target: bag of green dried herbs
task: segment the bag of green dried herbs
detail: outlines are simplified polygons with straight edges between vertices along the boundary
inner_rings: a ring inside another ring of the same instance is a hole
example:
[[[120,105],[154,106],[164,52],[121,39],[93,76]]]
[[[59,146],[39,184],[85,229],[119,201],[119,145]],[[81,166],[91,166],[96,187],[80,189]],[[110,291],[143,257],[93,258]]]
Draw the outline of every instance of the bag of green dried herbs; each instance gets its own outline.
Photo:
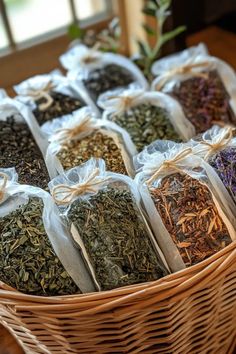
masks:
[[[28,79],[13,87],[18,95],[16,98],[30,107],[40,126],[51,120],[73,112],[86,105],[88,105],[96,111],[97,109],[93,102],[80,88],[76,81],[64,75],[58,70],[55,70],[50,73],[35,76]]]
[[[170,268],[173,272],[198,263],[204,260],[222,249],[236,239],[236,220],[229,205],[231,201],[229,195],[225,194],[225,189],[220,179],[211,167],[202,159],[192,154],[192,149],[184,144],[176,144],[169,141],[158,141],[154,144],[161,146],[154,149],[146,149],[137,156],[136,163],[139,167],[139,172],[135,178],[143,200],[147,213],[158,243],[164,254]]]
[[[70,235],[61,218],[58,210],[50,194],[39,188],[26,185],[17,184],[17,175],[14,168],[10,169],[0,169],[0,280],[9,286],[21,292],[32,295],[52,296],[74,294],[81,291],[86,292],[95,290],[93,281],[88,272],[82,257],[78,250],[74,245]]]
[[[211,166],[212,166],[228,191],[235,203],[236,203],[236,129],[231,126],[227,126],[222,128],[218,126],[213,126],[212,128],[201,135],[196,140],[192,139],[191,142],[193,149],[194,154],[203,158]],[[236,215],[235,204],[233,204],[232,209]]]
[[[127,87],[134,82],[139,87],[146,89],[148,84],[144,76],[138,67],[130,60],[122,55],[111,53],[106,53],[96,50],[96,48],[89,48],[84,45],[76,45],[70,49],[60,57],[61,64],[66,69],[70,71],[70,76],[79,80],[81,87],[93,100],[96,104],[99,95],[109,90],[121,87]]]
[[[69,228],[75,243],[81,248],[98,290],[108,290],[123,286],[152,281],[160,278],[168,273],[164,265],[165,261],[142,213],[139,193],[136,186],[130,177],[106,171],[103,159],[91,159],[79,167],[74,168],[52,180],[49,185],[52,194],[62,213],[67,219]]]
[[[126,90],[119,90],[111,91],[100,96],[97,104],[104,109],[103,115],[103,119],[111,121],[117,124],[126,130],[129,134],[139,153],[146,146],[158,139],[173,140],[175,141],[188,140],[195,135],[195,130],[191,123],[186,119],[182,110],[178,102],[167,95],[159,92],[145,92],[140,89],[131,88]]]
[[[156,77],[152,84],[152,90],[157,91],[161,91],[167,93],[177,100],[181,105],[186,116],[194,126],[197,133],[201,133],[212,127],[214,124],[223,125],[231,123],[236,124],[236,75],[233,69],[223,61],[215,57],[200,54],[187,57],[179,56],[175,56],[175,60],[165,58],[153,64],[152,71]]]
[[[29,107],[22,103],[14,99],[7,97],[0,100],[0,168],[4,168],[15,167],[18,174],[20,183],[31,184],[42,188],[46,188],[50,179],[44,159],[48,143],[40,129]]]
[[[47,153],[46,160],[50,170],[50,175],[55,176],[59,173],[63,173],[63,171],[78,166],[93,157],[98,158],[104,158],[108,169],[113,172],[125,174],[134,175],[132,159],[136,152],[136,150],[129,137],[128,133],[114,123],[97,119],[95,115],[90,108],[84,107],[70,115],[65,116],[60,119],[57,119],[44,126],[48,133],[50,142]]]

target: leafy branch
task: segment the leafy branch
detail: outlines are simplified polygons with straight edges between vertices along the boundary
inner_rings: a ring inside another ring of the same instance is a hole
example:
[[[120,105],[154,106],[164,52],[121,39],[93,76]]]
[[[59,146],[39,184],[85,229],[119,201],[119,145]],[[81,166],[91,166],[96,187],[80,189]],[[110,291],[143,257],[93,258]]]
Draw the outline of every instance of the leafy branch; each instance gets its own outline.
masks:
[[[139,48],[140,58],[138,59],[138,63],[142,68],[146,76],[149,77],[151,76],[151,67],[154,61],[160,56],[163,45],[167,42],[171,40],[184,31],[185,31],[186,27],[184,26],[180,26],[171,31],[164,33],[163,30],[164,25],[167,19],[171,14],[169,10],[172,0],[147,0],[142,12],[148,16],[155,18],[156,22],[156,29],[146,24],[142,25],[144,29],[148,36],[152,36],[156,38],[155,46],[151,46],[147,41],[137,41]]]

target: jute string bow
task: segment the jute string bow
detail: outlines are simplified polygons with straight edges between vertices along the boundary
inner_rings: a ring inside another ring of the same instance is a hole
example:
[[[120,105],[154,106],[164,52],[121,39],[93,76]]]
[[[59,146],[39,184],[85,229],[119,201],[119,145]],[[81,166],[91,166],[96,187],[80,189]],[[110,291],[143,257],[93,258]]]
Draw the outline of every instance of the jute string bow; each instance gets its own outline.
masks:
[[[8,176],[5,173],[1,172],[0,171],[0,176],[2,179],[2,183],[0,185],[0,203],[3,200],[5,192],[6,185],[8,180]]]
[[[100,43],[98,42],[90,49],[88,49],[87,53],[85,55],[81,56],[80,60],[81,64],[88,65],[88,64],[92,64],[100,60],[101,56],[100,52],[98,52],[99,46],[100,48]]]
[[[209,147],[209,150],[204,159],[207,160],[209,156],[210,155],[218,150],[222,149],[223,148],[229,144],[233,137],[233,133],[235,130],[235,128],[231,127],[227,127],[224,132],[217,142],[214,143],[214,142],[211,143],[204,140],[200,143],[203,145],[205,145]]]
[[[198,77],[206,79],[208,78],[208,74],[207,73],[203,73],[196,71],[194,71],[194,69],[199,68],[203,68],[208,67],[211,63],[208,61],[201,61],[203,62],[193,63],[187,63],[177,67],[173,68],[168,71],[164,72],[161,76],[162,77],[160,81],[156,84],[155,89],[159,91],[173,76],[180,74],[187,74],[192,73],[190,74],[194,77]]]
[[[103,183],[107,178],[100,179],[96,179],[96,177],[100,175],[98,174],[100,173],[98,168],[96,168],[90,175],[87,179],[82,182],[76,184],[72,186],[67,185],[63,184],[60,184],[54,187],[52,191],[52,195],[55,202],[60,205],[65,205],[71,203],[74,199],[75,198],[85,193],[92,192],[90,193],[95,193],[96,191],[96,186],[99,184]]]
[[[114,101],[114,107],[113,105],[114,110],[114,114],[119,114],[123,112],[132,107],[133,104],[135,104],[135,101],[143,95],[143,92],[140,92],[136,94],[131,95],[133,96],[115,95],[109,96],[108,100],[112,100],[116,99],[117,100],[116,104]]]
[[[26,94],[25,92],[24,96],[30,96],[35,102],[43,98],[47,101],[46,102],[40,103],[38,106],[38,107],[40,111],[44,111],[50,107],[53,102],[53,98],[51,97],[50,92],[55,86],[50,80],[45,86],[40,89],[27,89]]]
[[[80,135],[85,132],[89,132],[91,130],[95,129],[95,126],[93,122],[92,117],[88,114],[82,118],[81,119],[76,125],[69,128],[63,128],[56,130],[55,134],[52,141],[56,141],[62,144],[66,141],[70,141],[74,139]]]
[[[167,169],[168,170],[173,169],[181,173],[183,172],[177,165],[180,161],[187,157],[188,155],[192,153],[192,149],[190,148],[186,148],[188,149],[185,149],[179,153],[172,159],[164,161],[162,164],[154,173],[146,182],[146,186],[150,186],[155,179],[157,179],[157,178],[163,170]]]

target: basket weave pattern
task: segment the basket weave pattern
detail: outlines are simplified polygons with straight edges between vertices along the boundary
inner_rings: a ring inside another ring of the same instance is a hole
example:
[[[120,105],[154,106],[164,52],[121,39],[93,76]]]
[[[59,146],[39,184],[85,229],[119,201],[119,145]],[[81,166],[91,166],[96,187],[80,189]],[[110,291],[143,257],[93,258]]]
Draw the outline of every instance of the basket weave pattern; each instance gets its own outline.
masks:
[[[233,348],[236,341],[236,241],[223,250],[205,261],[194,266],[154,282],[122,288],[107,292],[70,296],[45,298],[27,295],[17,292],[2,283],[0,287],[0,310],[1,322],[15,337],[26,353],[32,354],[45,353],[49,354],[90,353],[145,353],[152,354],[156,353],[175,354],[220,354],[233,353]]]

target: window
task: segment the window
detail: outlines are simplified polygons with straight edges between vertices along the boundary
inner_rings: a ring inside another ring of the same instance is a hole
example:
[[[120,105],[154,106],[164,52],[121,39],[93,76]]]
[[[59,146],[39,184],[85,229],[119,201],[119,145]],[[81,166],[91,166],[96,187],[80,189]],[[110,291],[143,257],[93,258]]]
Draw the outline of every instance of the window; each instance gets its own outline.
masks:
[[[74,21],[80,20],[81,25],[88,25],[96,21],[103,20],[111,14],[111,8],[112,0],[0,0],[0,9],[2,9],[0,19],[0,50],[5,48],[18,49],[54,37],[61,35],[67,31],[68,25]]]
[[[0,50],[7,47],[9,44],[6,32],[3,24],[3,20],[1,14],[0,15]]]

